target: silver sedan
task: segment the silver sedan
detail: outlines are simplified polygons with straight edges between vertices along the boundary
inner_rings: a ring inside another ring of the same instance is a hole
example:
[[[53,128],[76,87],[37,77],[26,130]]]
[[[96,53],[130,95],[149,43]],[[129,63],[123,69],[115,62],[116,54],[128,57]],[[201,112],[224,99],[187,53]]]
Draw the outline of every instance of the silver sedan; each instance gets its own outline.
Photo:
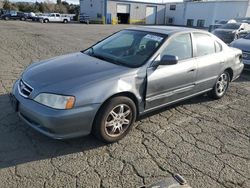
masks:
[[[241,50],[229,47],[214,35],[204,31],[185,28],[161,26],[149,26],[145,27],[137,27],[123,30],[114,34],[84,51],[53,58],[30,65],[16,82],[13,87],[11,98],[14,107],[21,119],[38,131],[50,137],[58,139],[66,139],[86,135],[92,133],[105,142],[114,142],[122,138],[128,133],[137,117],[154,110],[204,93],[215,99],[219,99],[225,95],[230,82],[238,78],[243,70],[242,55]]]

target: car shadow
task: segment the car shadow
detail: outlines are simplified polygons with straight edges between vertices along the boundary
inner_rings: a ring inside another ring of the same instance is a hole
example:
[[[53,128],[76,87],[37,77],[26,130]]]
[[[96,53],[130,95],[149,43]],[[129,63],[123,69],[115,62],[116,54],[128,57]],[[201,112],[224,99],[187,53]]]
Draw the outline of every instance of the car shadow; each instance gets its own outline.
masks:
[[[99,141],[91,135],[84,137],[74,139],[64,140],[55,140],[47,137],[37,132],[22,122],[12,108],[9,97],[9,95],[5,94],[0,96],[0,169],[18,165],[19,164],[46,159],[62,156],[74,153],[82,152],[105,146],[105,144]]]
[[[250,81],[250,71],[244,70],[241,75],[237,80],[234,81],[236,82],[243,82]]]
[[[196,104],[212,101],[214,100],[210,98],[206,95],[208,94],[202,94],[195,97],[191,98],[190,98],[180,102],[175,103],[171,105],[158,109],[151,112],[149,112],[143,115],[138,118],[138,121],[142,120],[151,116],[153,116],[157,114],[162,113],[165,111],[170,110],[179,106],[188,105]]]

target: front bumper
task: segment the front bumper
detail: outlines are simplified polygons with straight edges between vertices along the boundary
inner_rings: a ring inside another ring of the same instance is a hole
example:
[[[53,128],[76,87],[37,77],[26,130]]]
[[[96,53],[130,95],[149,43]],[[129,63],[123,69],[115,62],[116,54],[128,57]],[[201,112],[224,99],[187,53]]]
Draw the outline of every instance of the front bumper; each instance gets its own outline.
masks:
[[[38,103],[33,100],[23,97],[19,94],[17,86],[17,81],[13,88],[12,95],[17,99],[18,103],[17,113],[22,120],[27,124],[36,130],[43,134],[55,139],[66,139],[78,137],[90,134],[95,115],[101,104],[92,104],[77,108],[69,110],[58,110],[47,107]]]

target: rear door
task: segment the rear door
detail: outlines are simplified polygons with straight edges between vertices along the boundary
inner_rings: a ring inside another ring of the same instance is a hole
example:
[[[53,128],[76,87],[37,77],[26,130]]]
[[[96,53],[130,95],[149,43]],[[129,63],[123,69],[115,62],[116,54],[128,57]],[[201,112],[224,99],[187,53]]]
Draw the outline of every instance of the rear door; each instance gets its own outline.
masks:
[[[194,32],[193,35],[195,51],[195,54],[198,66],[197,76],[197,80],[196,85],[197,83],[196,91],[199,92],[209,89],[213,87],[218,76],[221,72],[225,62],[226,61],[223,54],[221,44],[208,34],[204,33]]]
[[[193,53],[192,42],[190,33],[183,34],[179,34],[172,37],[167,41],[165,46],[159,56],[158,56],[156,61],[160,60],[164,55],[173,55],[179,57],[179,62],[174,65],[161,65],[157,67],[149,67],[147,71],[147,80],[146,103],[146,110],[158,107],[177,100],[190,95],[194,93],[196,75],[197,73],[197,64],[193,57]]]

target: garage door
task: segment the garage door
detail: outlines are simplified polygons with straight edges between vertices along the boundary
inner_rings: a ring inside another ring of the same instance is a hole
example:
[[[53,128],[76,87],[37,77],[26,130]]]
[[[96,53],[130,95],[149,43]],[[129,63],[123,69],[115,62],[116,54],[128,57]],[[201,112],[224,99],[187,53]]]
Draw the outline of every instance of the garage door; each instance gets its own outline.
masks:
[[[150,7],[146,7],[146,24],[156,24],[156,17],[157,7],[153,6],[148,6]]]
[[[129,4],[118,4],[117,7],[117,13],[129,13],[130,12],[130,8]]]

